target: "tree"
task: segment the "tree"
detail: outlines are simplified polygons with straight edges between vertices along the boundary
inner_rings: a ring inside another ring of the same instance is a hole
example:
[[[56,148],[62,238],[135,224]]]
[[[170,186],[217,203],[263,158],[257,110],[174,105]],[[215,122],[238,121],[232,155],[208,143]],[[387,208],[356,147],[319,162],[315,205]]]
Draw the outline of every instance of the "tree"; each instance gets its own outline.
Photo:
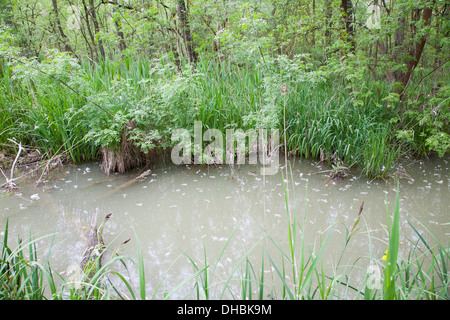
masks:
[[[92,20],[94,26],[95,36],[96,37],[98,36],[100,31],[98,19],[97,20],[96,8],[94,5],[94,0],[89,0],[89,6],[90,4],[89,10]],[[98,48],[100,52],[102,59],[105,59],[105,51],[103,46],[103,42],[101,38],[99,38],[97,42],[98,44]]]
[[[53,9],[55,17],[56,26],[59,33],[61,37],[62,41],[64,45],[64,49],[66,52],[70,52],[75,53],[75,52],[70,45],[68,37],[66,35],[63,30],[59,16],[59,12],[58,7],[57,0],[52,0]]]
[[[431,23],[433,7],[436,1],[430,0],[424,1],[408,1],[404,3],[397,17],[397,26],[395,30],[393,48],[391,51],[391,59],[399,66],[395,70],[389,69],[387,72],[388,79],[393,84],[400,84],[395,86],[395,92],[400,95],[401,100],[412,78],[413,72],[417,66],[424,51],[425,45],[429,34],[428,27]],[[388,48],[380,41],[383,52],[388,52]],[[410,21],[407,20],[410,16]],[[390,13],[393,11],[387,11]]]
[[[351,44],[351,51],[355,51],[354,32],[354,25],[353,27],[354,19],[354,10],[353,5],[351,0],[341,0],[341,6],[345,29],[345,34],[341,37],[344,41],[352,43]]]
[[[177,0],[177,12],[179,20],[181,24],[181,32],[184,43],[187,58],[189,63],[194,63],[197,61],[197,57],[196,53],[194,49],[190,27],[188,15],[187,4],[186,6],[185,0]]]

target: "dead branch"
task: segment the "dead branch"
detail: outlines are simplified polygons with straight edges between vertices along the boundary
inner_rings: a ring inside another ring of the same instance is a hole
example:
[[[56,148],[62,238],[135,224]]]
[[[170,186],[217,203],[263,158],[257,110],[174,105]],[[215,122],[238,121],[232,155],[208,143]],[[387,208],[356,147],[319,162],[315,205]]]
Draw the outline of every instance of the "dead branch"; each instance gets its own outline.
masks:
[[[14,178],[14,171],[16,164],[23,149],[21,142],[17,143],[17,142],[13,140],[8,138],[8,140],[18,146],[19,148],[18,152],[12,165],[10,174],[10,178],[6,177],[5,173],[0,169],[6,180],[6,182],[1,186],[11,189],[9,190],[18,188],[17,187],[17,185],[12,181],[16,180]]]

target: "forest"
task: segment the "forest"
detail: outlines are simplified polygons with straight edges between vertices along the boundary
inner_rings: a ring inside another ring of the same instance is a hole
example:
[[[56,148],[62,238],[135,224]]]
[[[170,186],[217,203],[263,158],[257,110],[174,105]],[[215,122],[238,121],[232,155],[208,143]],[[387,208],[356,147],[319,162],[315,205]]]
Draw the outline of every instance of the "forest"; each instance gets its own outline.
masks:
[[[15,154],[17,147],[7,139],[13,139],[36,149],[45,160],[57,156],[76,163],[103,157],[105,172],[123,171],[147,163],[173,146],[170,136],[175,128],[193,129],[193,121],[202,121],[203,127],[222,130],[240,128],[279,128],[284,134],[282,144],[288,154],[326,161],[335,168],[358,168],[362,174],[372,178],[388,178],[397,159],[406,156],[426,157],[435,154],[442,157],[450,147],[449,125],[449,1],[377,1],[288,0],[284,1],[154,1],[36,0],[28,1],[1,0],[0,5],[0,83],[1,89],[0,142],[5,153]],[[286,95],[281,94],[282,85],[286,85]]]

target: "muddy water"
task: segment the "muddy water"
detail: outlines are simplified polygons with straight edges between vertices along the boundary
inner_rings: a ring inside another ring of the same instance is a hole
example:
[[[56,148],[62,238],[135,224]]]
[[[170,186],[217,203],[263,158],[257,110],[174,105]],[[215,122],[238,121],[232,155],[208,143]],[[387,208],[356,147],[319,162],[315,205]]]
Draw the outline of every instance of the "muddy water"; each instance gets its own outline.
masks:
[[[316,162],[292,160],[288,184],[289,212],[286,208],[286,195],[283,182],[284,167],[274,176],[261,176],[258,166],[246,165],[234,169],[234,175],[229,166],[192,166],[158,165],[152,169],[152,174],[143,181],[129,184],[129,180],[142,173],[137,171],[129,174],[104,176],[95,163],[64,167],[37,188],[32,179],[18,181],[19,189],[14,195],[0,194],[0,231],[3,232],[7,217],[10,225],[10,241],[14,242],[19,235],[26,239],[30,234],[38,242],[39,256],[44,259],[50,254],[50,263],[59,272],[64,273],[72,265],[78,265],[84,250],[84,244],[80,235],[86,228],[95,209],[99,208],[100,216],[113,213],[104,230],[105,241],[111,245],[108,254],[125,239],[131,238],[130,242],[122,246],[122,253],[137,260],[136,237],[142,249],[145,267],[147,296],[163,297],[164,291],[169,292],[194,272],[191,258],[199,268],[205,267],[205,255],[210,268],[211,297],[219,297],[228,282],[225,297],[230,297],[230,291],[239,298],[239,281],[244,271],[247,256],[259,278],[261,271],[261,257],[264,249],[265,282],[269,294],[271,285],[280,286],[275,268],[271,267],[269,255],[281,269],[281,251],[290,256],[288,240],[289,214],[297,220],[297,250],[303,236],[308,250],[317,252],[328,231],[332,228],[323,258],[324,269],[331,274],[349,273],[356,284],[363,279],[367,266],[373,264],[381,266],[383,253],[387,248],[387,204],[393,212],[397,182],[372,181],[350,174],[344,181],[333,181],[328,178],[328,168],[319,166]],[[450,231],[449,220],[449,157],[425,161],[406,161],[399,166],[400,186],[401,241],[400,254],[407,255],[412,243],[420,240],[409,224],[413,224],[426,239],[432,240],[427,231],[431,231],[444,246],[448,247]],[[342,256],[347,230],[353,226],[363,201],[364,207],[358,229]],[[195,297],[192,280],[171,296],[172,298]],[[118,269],[133,285],[138,286],[138,270],[131,264],[128,270]]]

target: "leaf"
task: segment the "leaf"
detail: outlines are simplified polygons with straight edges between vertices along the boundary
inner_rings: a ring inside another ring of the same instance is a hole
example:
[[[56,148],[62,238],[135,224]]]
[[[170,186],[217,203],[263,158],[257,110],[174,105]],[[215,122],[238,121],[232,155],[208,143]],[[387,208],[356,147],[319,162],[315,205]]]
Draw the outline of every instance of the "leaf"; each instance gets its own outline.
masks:
[[[395,297],[395,275],[397,267],[397,261],[399,245],[399,185],[398,183],[395,204],[394,215],[392,223],[392,227],[389,233],[389,248],[387,254],[386,264],[385,268],[384,289],[384,294],[383,298],[386,300],[393,300]]]

